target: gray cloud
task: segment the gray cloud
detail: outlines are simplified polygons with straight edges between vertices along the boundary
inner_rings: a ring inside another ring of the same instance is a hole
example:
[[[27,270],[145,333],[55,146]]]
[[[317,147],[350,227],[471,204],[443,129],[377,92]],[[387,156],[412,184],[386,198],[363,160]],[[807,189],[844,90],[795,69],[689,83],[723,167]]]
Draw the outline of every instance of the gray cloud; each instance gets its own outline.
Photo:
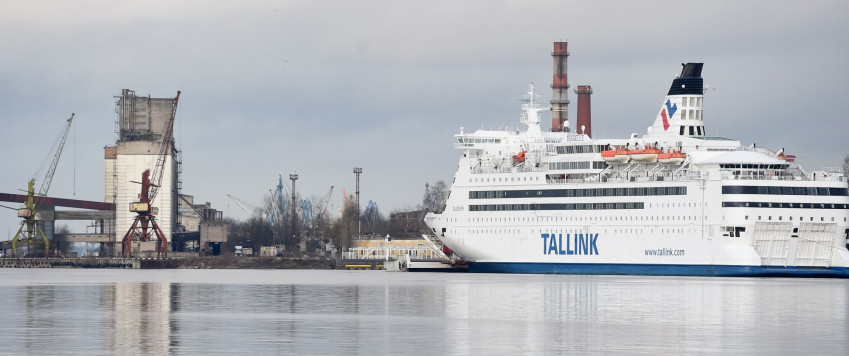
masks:
[[[518,126],[518,98],[528,81],[546,89],[551,80],[551,41],[570,41],[570,83],[593,85],[594,133],[611,138],[646,132],[681,61],[705,61],[705,82],[714,88],[706,100],[706,122],[709,132],[794,152],[809,169],[839,164],[847,151],[840,143],[847,127],[841,103],[849,91],[841,81],[849,75],[841,59],[847,57],[849,8],[844,2],[717,1],[708,3],[603,1],[583,2],[516,1],[419,2],[413,1],[347,1],[151,2],[124,3],[101,1],[65,3],[0,1],[0,138],[1,192],[12,192],[24,187],[71,112],[77,112],[75,136],[69,139],[50,195],[103,200],[103,146],[115,142],[113,97],[126,87],[156,97],[169,97],[182,90],[176,135],[184,157],[183,191],[227,211],[226,192],[258,204],[280,174],[299,172],[298,190],[306,196],[320,196],[335,184],[334,201],[341,201],[341,189],[354,190],[353,166],[363,166],[362,197],[377,201],[384,213],[419,202],[425,181],[451,180],[457,155],[450,141],[459,128]],[[0,228],[15,229],[19,223],[10,210],[0,214]],[[245,215],[231,205],[229,213],[239,218]]]

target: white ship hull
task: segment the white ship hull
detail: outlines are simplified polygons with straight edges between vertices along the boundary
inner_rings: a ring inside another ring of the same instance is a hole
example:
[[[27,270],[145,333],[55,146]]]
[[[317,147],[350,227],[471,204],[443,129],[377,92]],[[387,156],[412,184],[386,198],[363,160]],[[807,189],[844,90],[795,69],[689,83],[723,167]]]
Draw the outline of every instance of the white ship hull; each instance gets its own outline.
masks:
[[[439,238],[470,265],[470,271],[489,272],[600,274],[699,275],[721,276],[794,275],[819,276],[849,276],[849,253],[846,249],[845,230],[849,227],[844,220],[849,199],[845,196],[828,199],[835,208],[814,212],[809,208],[784,209],[739,207],[711,209],[701,207],[720,205],[722,181],[708,183],[703,191],[698,181],[685,186],[689,194],[681,196],[663,196],[622,199],[634,203],[640,199],[644,209],[563,211],[501,211],[469,212],[461,205],[451,204],[448,208],[458,209],[427,217],[430,227],[450,226]],[[636,187],[657,187],[662,184],[611,184],[581,185],[581,189]],[[555,204],[586,204],[587,198],[553,199]],[[724,225],[746,229],[738,234],[724,230]],[[832,188],[841,189],[839,184],[831,184]],[[701,199],[702,194],[716,198]],[[540,190],[552,187],[537,186]]]

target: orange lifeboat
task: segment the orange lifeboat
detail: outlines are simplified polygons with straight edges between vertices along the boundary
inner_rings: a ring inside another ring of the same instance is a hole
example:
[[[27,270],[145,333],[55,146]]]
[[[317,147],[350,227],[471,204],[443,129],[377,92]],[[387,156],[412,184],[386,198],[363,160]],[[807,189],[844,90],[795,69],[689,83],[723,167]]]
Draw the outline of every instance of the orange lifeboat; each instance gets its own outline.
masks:
[[[623,164],[628,162],[630,159],[630,152],[627,148],[619,147],[618,149],[610,150],[605,150],[601,152],[602,157],[605,162],[610,163],[619,163]]]
[[[522,151],[521,151],[517,154],[511,157],[513,158],[514,163],[520,163],[525,162],[526,156],[526,152],[528,152],[524,150]]]
[[[651,145],[647,145],[642,149],[630,150],[630,158],[635,162],[642,162],[653,163],[658,161],[658,155],[662,153],[661,149],[656,148]]]
[[[658,154],[657,159],[658,163],[677,165],[679,165],[683,163],[687,155],[677,150],[672,150],[666,153],[662,153]]]

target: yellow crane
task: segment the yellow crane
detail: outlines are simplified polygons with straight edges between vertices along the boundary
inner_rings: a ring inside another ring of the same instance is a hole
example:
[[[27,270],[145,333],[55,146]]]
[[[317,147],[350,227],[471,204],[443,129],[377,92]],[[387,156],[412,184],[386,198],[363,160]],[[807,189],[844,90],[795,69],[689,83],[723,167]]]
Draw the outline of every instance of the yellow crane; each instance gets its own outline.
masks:
[[[47,194],[50,186],[69,131],[74,117],[73,112],[60,137],[57,141],[58,145],[52,161],[37,194],[34,192],[35,178],[38,174],[37,172],[28,182],[27,199],[25,203],[25,207],[18,210],[18,217],[23,219],[20,227],[12,240],[12,256],[14,257],[16,252],[17,242],[21,237],[29,243],[36,242],[39,235],[43,241],[45,258],[49,255],[49,242],[41,226],[42,224],[39,216],[35,211]]]

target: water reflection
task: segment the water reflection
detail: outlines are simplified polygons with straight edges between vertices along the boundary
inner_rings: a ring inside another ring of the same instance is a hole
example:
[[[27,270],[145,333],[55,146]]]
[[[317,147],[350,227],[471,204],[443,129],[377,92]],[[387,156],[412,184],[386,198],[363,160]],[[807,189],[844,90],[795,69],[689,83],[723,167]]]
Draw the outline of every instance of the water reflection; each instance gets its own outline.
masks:
[[[171,337],[173,331],[180,332],[175,324],[171,325],[172,302],[179,299],[172,297],[171,283],[119,283],[117,284],[104,286],[103,293],[107,296],[104,307],[113,311],[111,317],[105,321],[107,328],[114,330],[114,337],[106,339],[105,350],[114,350],[140,352],[148,354],[167,354],[172,344]]]
[[[39,349],[49,339],[50,335],[46,331],[55,328],[54,320],[48,311],[52,311],[55,307],[54,303],[55,297],[55,289],[51,286],[44,288],[39,288],[30,286],[24,289],[24,302],[25,318],[22,339],[24,349],[34,351]]]
[[[844,353],[847,347],[849,281],[821,280],[551,276],[349,273],[334,271],[220,272],[164,271],[139,273],[116,272],[56,271],[29,279],[0,271],[0,298],[9,304],[0,327],[0,354],[156,354],[251,353],[372,355],[377,354],[504,354],[603,353],[656,354],[661,351],[677,354],[732,352],[739,353]]]
[[[580,353],[595,352],[607,353],[616,352],[655,354],[660,349],[687,354],[724,350],[741,350],[758,353],[770,350],[781,353],[804,353],[812,350],[843,355],[847,345],[845,335],[849,334],[847,303],[849,285],[844,281],[821,280],[585,277],[533,278],[531,283],[514,283],[510,289],[499,283],[448,285],[445,292],[447,327],[453,331],[446,334],[449,353],[523,353],[544,354],[568,351]]]

